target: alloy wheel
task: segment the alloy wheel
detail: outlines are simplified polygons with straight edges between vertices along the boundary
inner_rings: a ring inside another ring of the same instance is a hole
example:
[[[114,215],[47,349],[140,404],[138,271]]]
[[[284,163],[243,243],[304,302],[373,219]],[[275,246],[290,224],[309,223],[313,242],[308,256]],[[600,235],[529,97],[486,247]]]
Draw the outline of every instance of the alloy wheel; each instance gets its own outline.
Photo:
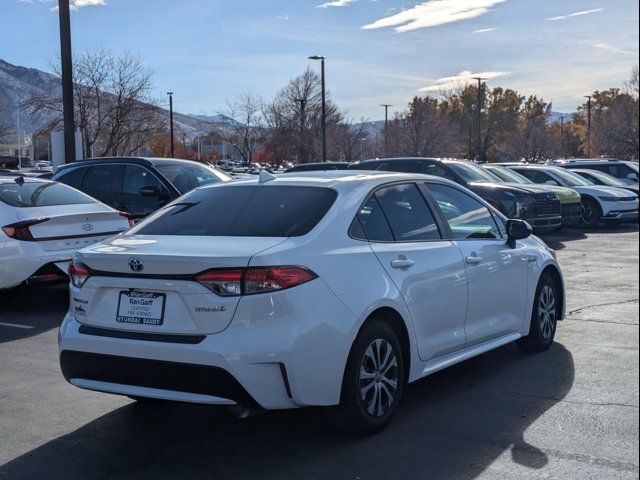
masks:
[[[541,333],[544,339],[548,340],[552,338],[557,318],[557,313],[555,293],[552,287],[548,285],[545,285],[542,290],[538,302],[538,319]]]
[[[368,414],[374,417],[381,417],[387,414],[396,400],[399,385],[397,355],[392,346],[386,339],[376,339],[366,349],[360,365],[359,383],[361,400]]]

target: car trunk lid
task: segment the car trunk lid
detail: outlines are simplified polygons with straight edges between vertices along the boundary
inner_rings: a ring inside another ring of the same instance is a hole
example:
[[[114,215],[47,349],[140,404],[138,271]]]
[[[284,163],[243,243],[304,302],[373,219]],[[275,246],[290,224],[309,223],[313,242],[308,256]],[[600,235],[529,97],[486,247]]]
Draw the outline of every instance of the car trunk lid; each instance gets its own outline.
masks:
[[[72,300],[74,313],[79,322],[102,328],[164,334],[213,334],[224,330],[231,322],[240,297],[218,295],[196,281],[198,274],[213,269],[246,268],[253,256],[286,240],[284,238],[224,237],[164,236],[124,235],[104,242],[79,253],[77,259],[88,267],[93,273],[81,289],[73,291]]]

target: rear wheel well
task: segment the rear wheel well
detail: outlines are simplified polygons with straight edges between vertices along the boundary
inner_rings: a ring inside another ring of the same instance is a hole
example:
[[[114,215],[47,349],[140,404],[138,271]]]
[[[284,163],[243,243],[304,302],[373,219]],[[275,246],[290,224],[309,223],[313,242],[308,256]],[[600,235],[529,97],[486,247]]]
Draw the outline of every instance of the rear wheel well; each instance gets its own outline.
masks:
[[[401,345],[403,358],[405,365],[405,381],[407,381],[409,377],[409,373],[411,365],[410,340],[406,325],[401,315],[395,310],[389,307],[381,307],[370,314],[361,327],[360,331],[370,322],[374,320],[381,320],[391,326],[398,338]]]
[[[547,275],[552,278],[555,284],[557,289],[560,296],[559,302],[560,312],[564,312],[565,293],[561,275],[557,268],[552,265],[548,265],[543,271],[540,277]]]

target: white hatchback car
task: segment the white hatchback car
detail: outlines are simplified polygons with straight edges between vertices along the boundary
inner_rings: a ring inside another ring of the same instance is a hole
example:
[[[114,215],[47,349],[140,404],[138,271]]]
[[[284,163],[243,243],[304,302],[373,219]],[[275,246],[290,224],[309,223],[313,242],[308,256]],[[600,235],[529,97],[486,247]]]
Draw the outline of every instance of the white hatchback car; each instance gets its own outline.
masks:
[[[553,253],[522,220],[506,220],[476,195],[447,180],[423,175],[377,172],[338,171],[283,174],[277,178],[265,172],[257,179],[199,188],[157,212],[125,234],[80,251],[71,266],[71,306],[59,332],[61,369],[68,382],[82,388],[130,396],[209,404],[255,406],[270,409],[340,405],[335,410],[343,428],[370,433],[385,427],[399,403],[404,384],[514,341],[527,351],[543,351],[553,343],[557,321],[563,318],[565,301],[563,278]]]
[[[84,247],[127,230],[130,226],[129,220],[119,212],[68,186],[49,181],[19,177],[12,178],[0,178],[0,289],[12,288],[25,282],[32,283],[67,279],[67,267],[75,252]]]

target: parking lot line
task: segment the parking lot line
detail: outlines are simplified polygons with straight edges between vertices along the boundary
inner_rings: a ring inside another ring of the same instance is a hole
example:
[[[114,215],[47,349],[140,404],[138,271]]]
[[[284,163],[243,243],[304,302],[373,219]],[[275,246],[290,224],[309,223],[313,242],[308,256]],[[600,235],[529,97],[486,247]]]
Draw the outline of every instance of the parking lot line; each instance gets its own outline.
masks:
[[[11,327],[16,328],[27,329],[31,329],[36,328],[33,326],[17,324],[12,323],[0,322],[0,326]]]

